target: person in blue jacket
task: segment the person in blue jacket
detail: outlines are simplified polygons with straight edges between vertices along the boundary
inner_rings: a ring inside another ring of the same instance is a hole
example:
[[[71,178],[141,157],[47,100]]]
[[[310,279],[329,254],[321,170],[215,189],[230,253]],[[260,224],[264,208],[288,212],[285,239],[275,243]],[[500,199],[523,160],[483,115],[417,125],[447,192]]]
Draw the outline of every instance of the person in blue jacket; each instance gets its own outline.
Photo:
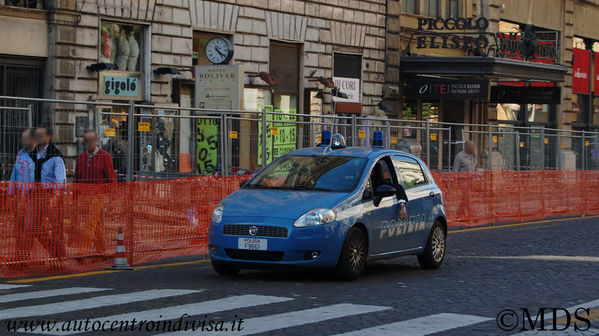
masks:
[[[36,188],[34,199],[34,217],[36,225],[36,234],[47,251],[60,265],[62,259],[65,255],[65,251],[63,225],[63,217],[64,205],[63,198],[64,194],[62,190],[65,186],[66,178],[66,171],[64,162],[61,151],[56,147],[52,141],[52,129],[48,127],[39,127],[34,130],[35,139],[37,143],[37,147],[33,156],[35,164],[35,174]]]
[[[18,191],[26,193],[33,188],[33,182],[35,182],[35,164],[33,159],[31,156],[36,146],[35,140],[33,136],[33,130],[30,128],[26,128],[21,134],[21,143],[23,147],[18,153],[15,162],[10,179],[11,182],[17,182],[9,184],[9,195],[14,195]]]

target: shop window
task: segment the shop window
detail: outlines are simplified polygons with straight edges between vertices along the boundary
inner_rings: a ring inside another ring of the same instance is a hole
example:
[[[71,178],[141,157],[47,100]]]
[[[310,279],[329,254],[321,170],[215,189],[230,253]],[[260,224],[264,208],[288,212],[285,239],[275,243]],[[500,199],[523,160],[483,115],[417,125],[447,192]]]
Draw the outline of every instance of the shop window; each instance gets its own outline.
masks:
[[[423,102],[422,105],[422,120],[428,120],[434,122],[438,122],[439,120],[439,103],[437,102],[432,103],[430,102]]]
[[[446,15],[446,17],[450,17],[455,18],[460,17],[460,0],[446,0],[447,4]]]
[[[424,15],[430,17],[440,17],[440,8],[439,4],[440,0],[425,0],[424,5]]]
[[[418,6],[419,0],[405,0],[402,2],[403,12],[413,14],[418,14]]]
[[[550,115],[550,108],[548,104],[527,104],[526,109],[526,114],[527,122],[532,123],[548,123],[552,121]]]
[[[581,124],[585,124],[589,122],[588,103],[589,96],[582,94],[572,94],[572,109],[575,114],[576,112],[576,122]]]
[[[593,112],[591,116],[591,124],[594,125],[594,126],[599,125],[599,97],[594,97],[593,100],[593,104],[592,109],[593,107]]]
[[[520,109],[520,104],[506,103],[499,103],[501,104],[497,104],[497,120],[504,121],[511,121],[513,122],[518,121],[518,116]]]
[[[145,27],[137,25],[126,24],[107,21],[102,21],[100,31],[100,53],[99,58],[100,62],[115,64],[119,71],[141,72],[144,62]]]

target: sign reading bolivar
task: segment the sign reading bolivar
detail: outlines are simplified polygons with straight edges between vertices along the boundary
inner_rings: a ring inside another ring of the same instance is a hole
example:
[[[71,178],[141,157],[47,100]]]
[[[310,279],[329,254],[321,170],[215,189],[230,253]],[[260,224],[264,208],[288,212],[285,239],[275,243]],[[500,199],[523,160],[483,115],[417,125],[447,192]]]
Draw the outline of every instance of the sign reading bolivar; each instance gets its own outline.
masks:
[[[242,76],[242,68],[238,65],[203,65],[195,67],[195,107],[203,109],[233,110],[237,110],[241,108]],[[218,142],[223,138],[219,133],[220,123],[220,118],[198,119],[196,133],[197,138],[196,149],[196,173],[212,175],[217,172],[220,164],[220,156],[219,149],[222,145]]]

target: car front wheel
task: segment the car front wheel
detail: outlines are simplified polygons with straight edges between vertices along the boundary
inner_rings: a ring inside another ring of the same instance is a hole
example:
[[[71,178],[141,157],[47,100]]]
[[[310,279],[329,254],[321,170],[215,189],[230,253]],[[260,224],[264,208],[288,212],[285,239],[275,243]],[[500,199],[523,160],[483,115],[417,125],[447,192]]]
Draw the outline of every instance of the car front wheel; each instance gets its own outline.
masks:
[[[220,275],[226,276],[230,276],[235,275],[240,272],[240,269],[229,264],[213,260],[211,260],[212,266],[215,271]]]
[[[365,234],[359,227],[352,227],[348,233],[344,242],[340,257],[337,266],[336,273],[339,278],[345,280],[356,280],[365,272],[366,266],[367,249],[368,249],[367,239]]]
[[[442,263],[445,255],[446,245],[446,233],[441,223],[436,221],[433,226],[430,232],[426,247],[422,254],[418,255],[418,261],[421,267],[425,269],[435,269],[439,267]]]

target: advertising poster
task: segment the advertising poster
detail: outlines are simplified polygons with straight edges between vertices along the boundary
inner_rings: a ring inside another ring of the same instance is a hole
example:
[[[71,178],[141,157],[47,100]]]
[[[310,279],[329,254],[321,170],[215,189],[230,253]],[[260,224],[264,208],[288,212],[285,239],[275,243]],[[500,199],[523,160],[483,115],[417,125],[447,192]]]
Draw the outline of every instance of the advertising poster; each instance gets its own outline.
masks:
[[[292,115],[276,115],[268,114],[267,119],[266,150],[266,163],[270,163],[275,158],[281,155],[296,149],[297,131],[297,125],[294,123],[288,123],[285,121],[297,121],[297,117]],[[262,129],[261,124],[259,121],[258,136],[258,165],[262,165]],[[286,113],[291,114],[297,114],[296,109],[276,109],[274,112]],[[264,105],[259,108],[269,112],[273,111],[273,105]]]
[[[240,99],[242,71],[239,65],[199,65],[195,67],[195,82],[196,80],[195,104],[197,108],[214,109],[235,110],[240,108]],[[220,166],[219,161],[220,136],[219,131],[219,117],[207,119],[199,119],[197,123],[196,168],[196,174],[213,175],[218,171]]]

